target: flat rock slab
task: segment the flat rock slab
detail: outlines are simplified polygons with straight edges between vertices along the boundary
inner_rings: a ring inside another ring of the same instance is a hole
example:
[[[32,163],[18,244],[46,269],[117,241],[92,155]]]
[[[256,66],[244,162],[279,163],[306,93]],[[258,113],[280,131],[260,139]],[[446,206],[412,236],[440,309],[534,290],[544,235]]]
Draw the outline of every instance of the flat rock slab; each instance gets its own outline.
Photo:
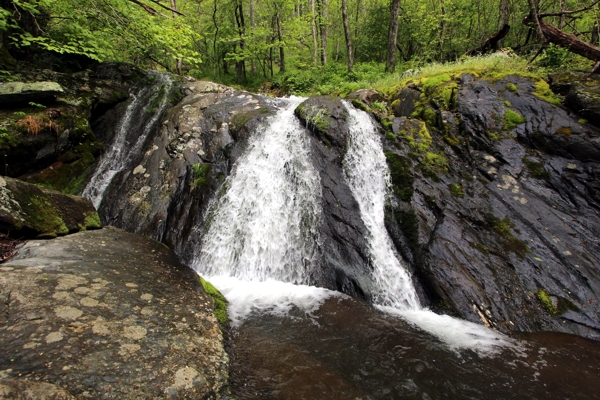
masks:
[[[223,339],[208,296],[202,290],[195,273],[177,262],[172,253],[161,244],[145,237],[110,227],[99,230],[87,231],[47,241],[29,241],[10,262],[0,265],[0,379],[46,382],[63,388],[78,398],[221,398],[227,389],[228,371],[228,357],[222,345]]]
[[[64,91],[62,87],[59,83],[46,81],[44,82],[34,82],[30,83],[18,82],[14,82],[0,83],[0,104],[5,104],[18,103],[32,101],[38,101],[46,99],[53,98],[54,96],[64,94]]]

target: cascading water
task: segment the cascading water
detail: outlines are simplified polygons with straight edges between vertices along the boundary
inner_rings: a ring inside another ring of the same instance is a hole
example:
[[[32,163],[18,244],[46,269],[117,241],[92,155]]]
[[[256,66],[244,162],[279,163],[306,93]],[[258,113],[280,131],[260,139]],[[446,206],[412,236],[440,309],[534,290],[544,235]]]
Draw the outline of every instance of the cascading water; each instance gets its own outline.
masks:
[[[321,190],[319,177],[310,160],[308,139],[293,111],[303,99],[291,97],[279,112],[273,117],[251,138],[245,155],[237,162],[234,170],[223,185],[221,197],[209,208],[207,222],[208,228],[202,238],[200,251],[194,255],[193,268],[217,286],[230,301],[229,314],[234,324],[254,308],[284,313],[293,304],[307,311],[313,310],[327,290],[298,285],[308,283],[317,248]]]
[[[436,336],[451,348],[473,348],[481,354],[494,354],[500,347],[513,346],[512,342],[506,337],[481,325],[434,313],[422,307],[419,303],[415,288],[407,271],[398,258],[384,224],[384,205],[389,193],[390,177],[380,138],[377,134],[377,129],[368,114],[344,103],[349,113],[349,124],[348,147],[344,161],[344,166],[349,186],[359,205],[361,216],[369,233],[368,241],[371,258],[373,280],[379,292],[374,295],[374,303],[380,309],[388,313],[400,316],[408,322]]]
[[[393,249],[393,245],[384,225],[384,208],[390,184],[389,172],[379,137],[376,134],[376,128],[367,113],[358,111],[344,103],[349,113],[349,125],[348,146],[344,161],[344,167],[348,184],[359,205],[361,216],[369,233],[368,241],[371,257],[372,273],[378,292],[374,294],[374,303],[393,307],[401,310],[412,309],[419,309],[420,305],[414,286],[407,271],[400,263]]]
[[[106,191],[116,175],[131,165],[139,154],[143,145],[155,126],[157,121],[166,109],[169,103],[168,99],[173,83],[169,75],[157,73],[150,73],[155,80],[155,84],[145,86],[141,91],[131,94],[128,106],[118,126],[112,142],[108,150],[103,156],[97,166],[91,179],[82,192],[82,197],[88,198],[98,210]],[[147,119],[146,113],[151,113],[151,117]],[[151,109],[147,109],[152,105],[156,106]]]

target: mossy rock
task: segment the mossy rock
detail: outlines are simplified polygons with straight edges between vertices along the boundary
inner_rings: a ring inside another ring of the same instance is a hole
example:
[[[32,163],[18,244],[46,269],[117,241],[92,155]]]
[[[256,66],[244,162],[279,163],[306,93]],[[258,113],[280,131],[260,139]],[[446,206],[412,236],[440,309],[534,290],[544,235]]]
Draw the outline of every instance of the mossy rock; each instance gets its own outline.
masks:
[[[322,142],[329,147],[333,146],[344,148],[346,140],[345,134],[347,126],[348,113],[340,99],[327,96],[314,96],[300,104],[295,110],[295,114],[306,127]]]
[[[201,283],[207,295],[211,297],[213,305],[213,311],[215,316],[219,322],[221,328],[224,332],[228,329],[229,319],[227,314],[228,302],[225,297],[221,294],[219,290],[214,287],[211,283],[205,280],[199,275],[200,284]]]
[[[22,237],[49,238],[89,229],[97,229],[101,227],[99,216],[90,201],[77,196],[68,195],[55,191],[42,188],[19,180],[6,177],[0,177],[0,232],[15,235]]]
[[[411,172],[411,161],[405,157],[400,156],[392,152],[387,151],[385,154],[387,163],[390,170],[390,174],[392,186],[392,191],[403,201],[410,201],[414,192],[413,183],[414,185],[414,177]]]

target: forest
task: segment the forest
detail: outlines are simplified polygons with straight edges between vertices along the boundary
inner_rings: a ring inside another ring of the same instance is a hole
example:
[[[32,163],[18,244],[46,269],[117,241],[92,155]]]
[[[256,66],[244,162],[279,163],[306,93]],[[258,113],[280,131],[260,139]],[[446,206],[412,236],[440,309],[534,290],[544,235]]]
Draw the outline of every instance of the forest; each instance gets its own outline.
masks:
[[[112,61],[129,62],[144,68],[157,69],[256,90],[260,88],[293,93],[324,93],[345,94],[360,87],[373,86],[405,71],[417,69],[430,63],[453,62],[471,56],[500,49],[533,62],[532,67],[549,69],[572,68],[590,70],[600,58],[599,37],[600,1],[591,0],[248,0],[0,0],[0,68],[5,75],[18,68],[48,68],[67,71],[81,69],[91,62]],[[585,48],[577,55],[569,41],[562,43],[542,29],[552,29],[576,41]]]

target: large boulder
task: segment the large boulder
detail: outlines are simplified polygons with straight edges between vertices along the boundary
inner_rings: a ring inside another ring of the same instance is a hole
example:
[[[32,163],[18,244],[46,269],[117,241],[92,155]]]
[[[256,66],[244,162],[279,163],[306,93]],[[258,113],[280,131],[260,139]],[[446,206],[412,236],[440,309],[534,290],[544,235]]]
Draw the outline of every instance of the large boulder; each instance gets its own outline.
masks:
[[[347,124],[348,113],[339,99],[327,96],[316,96],[310,98],[299,105],[295,111],[296,115],[303,123],[310,130],[324,143],[328,146],[344,147],[346,143],[345,136],[347,129]]]
[[[44,238],[52,238],[57,236],[89,229],[97,229],[101,227],[99,216],[89,200],[77,196],[64,194],[56,191],[47,189],[15,179],[7,177],[0,177],[0,229],[3,233],[7,233],[18,236]]]
[[[224,350],[222,333],[212,310],[211,300],[203,290],[195,273],[180,264],[165,246],[153,240],[114,228],[82,232],[48,241],[29,241],[13,259],[0,267],[0,360],[0,377],[9,381],[0,381],[0,391],[26,389],[27,385],[15,385],[14,381],[34,380],[47,383],[42,389],[49,393],[58,393],[51,384],[66,388],[71,395],[84,399],[113,398],[159,398],[170,399],[193,398],[220,398],[227,392],[228,358]],[[63,396],[37,398],[71,398]]]
[[[600,294],[597,267],[600,263],[600,244],[594,239],[600,231],[600,189],[597,178],[600,167],[600,130],[563,107],[544,81],[513,75],[487,80],[465,75],[426,78],[439,85],[422,88],[424,79],[417,83],[424,96],[417,100],[414,115],[422,119],[397,118],[383,142],[391,172],[395,201],[388,206],[386,224],[398,250],[428,293],[421,301],[441,312],[446,312],[508,332],[548,330],[573,333],[592,338],[600,338],[600,309],[596,301]]]

